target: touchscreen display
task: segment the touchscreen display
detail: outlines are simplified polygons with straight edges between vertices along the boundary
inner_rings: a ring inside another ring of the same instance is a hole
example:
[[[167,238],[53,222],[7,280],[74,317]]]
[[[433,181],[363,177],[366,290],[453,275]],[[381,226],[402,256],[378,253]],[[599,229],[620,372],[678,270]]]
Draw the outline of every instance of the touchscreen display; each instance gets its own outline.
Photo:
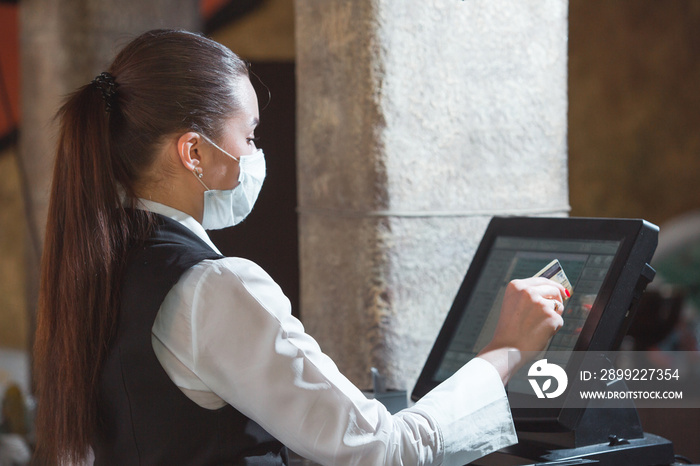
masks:
[[[572,297],[566,301],[563,313],[564,325],[550,341],[547,350],[560,352],[573,350],[579,335],[619,247],[621,241],[564,240],[502,236],[496,238],[460,320],[435,374],[435,381],[445,380],[470,360],[492,339],[500,313],[500,308],[506,287],[511,280],[531,277],[552,260],[559,260],[574,289]]]

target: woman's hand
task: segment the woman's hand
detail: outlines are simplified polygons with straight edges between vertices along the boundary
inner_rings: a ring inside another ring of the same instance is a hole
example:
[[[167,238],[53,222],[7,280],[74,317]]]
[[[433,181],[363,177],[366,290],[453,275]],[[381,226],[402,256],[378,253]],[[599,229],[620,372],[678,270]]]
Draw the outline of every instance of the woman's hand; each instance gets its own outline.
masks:
[[[551,338],[563,325],[562,312],[564,308],[563,301],[568,297],[566,288],[551,280],[538,277],[521,280],[514,280],[507,286],[498,323],[492,340],[477,356],[490,362],[496,367],[505,383],[516,370],[526,362],[528,352],[533,354],[544,349]],[[508,359],[510,351],[510,364]]]

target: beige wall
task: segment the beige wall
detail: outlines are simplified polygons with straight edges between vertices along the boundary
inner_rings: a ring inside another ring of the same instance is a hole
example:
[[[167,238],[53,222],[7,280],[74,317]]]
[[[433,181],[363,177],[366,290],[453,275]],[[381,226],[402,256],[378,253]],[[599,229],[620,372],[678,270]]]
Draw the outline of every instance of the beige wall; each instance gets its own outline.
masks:
[[[293,61],[295,54],[294,31],[294,13],[293,0],[268,0],[244,18],[216,32],[212,38],[226,45],[243,58],[248,60],[267,61]]]
[[[700,47],[700,2],[693,0],[629,0],[612,2],[605,0],[571,0],[570,4],[569,99],[570,198],[573,216],[600,216],[642,217],[659,224],[678,214],[700,207]]]
[[[0,172],[2,176],[0,183],[0,349],[26,349],[27,345],[28,320],[26,316],[25,291],[25,255],[25,246],[26,228],[16,155],[13,148],[0,153]]]
[[[410,388],[416,380],[488,221],[494,214],[565,215],[568,211],[566,164],[566,107],[567,1],[455,0],[368,0],[348,2],[297,0],[297,164],[302,316],[306,327],[349,379],[361,386],[369,386],[370,367],[377,367],[395,388]]]

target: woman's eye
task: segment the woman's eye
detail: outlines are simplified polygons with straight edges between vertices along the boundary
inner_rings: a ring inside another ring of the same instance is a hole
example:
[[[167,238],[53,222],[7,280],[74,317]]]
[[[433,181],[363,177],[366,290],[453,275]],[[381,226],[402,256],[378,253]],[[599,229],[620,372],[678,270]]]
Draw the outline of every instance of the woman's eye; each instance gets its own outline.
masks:
[[[254,143],[259,140],[259,137],[249,137],[248,139],[247,137],[247,141],[250,145],[250,143]]]

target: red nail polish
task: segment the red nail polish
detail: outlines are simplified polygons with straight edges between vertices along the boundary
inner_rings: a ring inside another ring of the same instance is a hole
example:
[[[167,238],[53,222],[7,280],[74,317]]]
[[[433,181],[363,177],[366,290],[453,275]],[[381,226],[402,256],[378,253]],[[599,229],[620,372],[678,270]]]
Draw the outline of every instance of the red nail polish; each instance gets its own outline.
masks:
[[[568,289],[565,289],[566,295],[568,297],[570,297],[570,293]]]

